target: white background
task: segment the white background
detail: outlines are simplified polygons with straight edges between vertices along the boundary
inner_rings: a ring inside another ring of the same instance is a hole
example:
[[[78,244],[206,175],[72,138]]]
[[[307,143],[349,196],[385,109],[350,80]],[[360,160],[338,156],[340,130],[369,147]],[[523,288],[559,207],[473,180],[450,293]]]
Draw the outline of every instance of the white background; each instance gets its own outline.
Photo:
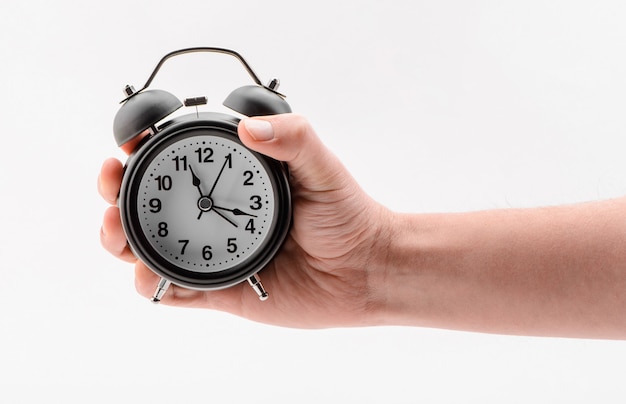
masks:
[[[0,190],[0,401],[10,403],[44,402],[233,403],[438,403],[461,402],[490,403],[622,403],[626,397],[626,344],[621,342],[502,336],[402,327],[322,330],[290,330],[258,324],[218,312],[153,306],[134,292],[132,267],[111,257],[99,245],[99,227],[106,204],[98,196],[95,183],[101,162],[109,156],[124,157],[112,141],[112,124],[125,83],[141,87],[159,59],[172,50],[192,46],[222,46],[240,51],[264,81],[277,76],[294,110],[308,117],[323,139],[373,197],[396,211],[437,212],[549,205],[615,197],[626,193],[625,131],[626,127],[626,4],[622,1],[312,1],[95,1],[91,2],[3,0],[0,6]],[[219,104],[233,88],[251,83],[236,61],[222,55],[189,55],[170,64],[153,85],[181,96],[209,95],[209,109],[221,110]]]

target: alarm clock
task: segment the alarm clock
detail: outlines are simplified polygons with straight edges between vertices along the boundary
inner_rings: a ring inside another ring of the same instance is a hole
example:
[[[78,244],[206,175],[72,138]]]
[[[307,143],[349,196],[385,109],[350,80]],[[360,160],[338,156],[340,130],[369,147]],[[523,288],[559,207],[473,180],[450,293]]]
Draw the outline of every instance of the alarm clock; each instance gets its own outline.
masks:
[[[181,100],[167,91],[148,88],[164,62],[173,57],[194,52],[209,52],[229,55],[239,60],[255,83],[238,88],[228,95],[223,105],[244,116],[271,115],[292,112],[284,96],[278,92],[278,79],[273,79],[265,86],[240,54],[229,49],[205,47],[178,50],[170,53],[160,60],[145,85],[138,92],[131,86],[124,87],[125,98],[114,120],[113,130],[116,143],[121,146],[146,133],[126,160],[118,201],[123,229],[131,249],[160,279],[151,301],[158,303],[172,283],[181,287],[198,290],[215,290],[230,287],[246,280],[262,301],[269,297],[257,274],[276,255],[290,228],[292,208],[287,165],[281,162],[260,154],[244,146],[237,136],[239,117],[217,112],[199,112],[197,106],[207,104],[207,96],[193,97]],[[191,113],[173,116],[174,112],[184,107],[194,107]]]

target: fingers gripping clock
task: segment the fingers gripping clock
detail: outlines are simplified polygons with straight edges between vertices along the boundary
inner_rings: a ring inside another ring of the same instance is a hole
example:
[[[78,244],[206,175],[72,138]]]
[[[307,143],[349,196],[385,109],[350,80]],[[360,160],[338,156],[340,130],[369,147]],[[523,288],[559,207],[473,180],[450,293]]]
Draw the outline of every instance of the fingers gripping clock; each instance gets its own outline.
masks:
[[[207,290],[226,288],[247,280],[262,301],[269,297],[256,274],[275,256],[285,238],[291,222],[291,201],[286,164],[247,149],[237,137],[238,117],[214,112],[198,112],[173,118],[159,126],[155,125],[183,105],[175,96],[162,90],[146,90],[164,61],[176,55],[192,52],[213,52],[229,54],[239,59],[255,81],[257,85],[241,87],[229,95],[223,104],[246,116],[285,113],[291,111],[283,96],[276,92],[276,80],[269,86],[263,86],[244,60],[235,52],[219,48],[191,48],[170,53],[163,58],[144,87],[136,92],[127,86],[125,100],[114,121],[114,134],[119,147],[148,129],[151,134],[140,142],[126,163],[118,202],[124,230],[132,250],[161,279],[152,300],[158,303],[171,283],[193,289]],[[198,105],[198,97],[184,104]]]

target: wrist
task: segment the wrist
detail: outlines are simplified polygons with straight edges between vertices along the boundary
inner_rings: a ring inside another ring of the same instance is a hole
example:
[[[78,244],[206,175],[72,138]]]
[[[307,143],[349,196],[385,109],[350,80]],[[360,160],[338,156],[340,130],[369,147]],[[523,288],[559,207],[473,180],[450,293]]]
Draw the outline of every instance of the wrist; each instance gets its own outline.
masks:
[[[415,215],[398,213],[383,209],[381,215],[382,219],[375,238],[375,245],[371,248],[372,256],[368,266],[368,277],[372,325],[400,325],[416,322],[413,312],[416,308],[415,304],[421,290],[420,280],[419,261],[424,257],[421,251],[419,218]]]
[[[385,223],[386,230],[381,230],[381,255],[376,266],[372,296],[376,296],[376,308],[374,320],[377,325],[404,325],[430,327],[447,327],[446,319],[450,316],[454,317],[454,309],[450,304],[456,301],[455,294],[462,294],[463,277],[458,274],[472,249],[470,237],[462,236],[457,220],[459,215],[431,214],[409,214],[389,212],[389,216]]]

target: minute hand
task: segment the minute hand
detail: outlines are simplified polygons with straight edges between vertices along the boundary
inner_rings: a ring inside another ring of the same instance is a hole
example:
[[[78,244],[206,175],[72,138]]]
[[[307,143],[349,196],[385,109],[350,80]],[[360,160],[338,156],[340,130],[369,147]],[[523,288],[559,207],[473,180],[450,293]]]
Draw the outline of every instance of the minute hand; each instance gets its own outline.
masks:
[[[211,189],[208,195],[209,199],[211,197],[214,190],[225,168],[228,163],[230,169],[230,166],[231,168],[232,164],[231,160],[232,158],[231,154],[228,154],[225,159],[224,164],[223,164],[217,177],[213,184]]]

